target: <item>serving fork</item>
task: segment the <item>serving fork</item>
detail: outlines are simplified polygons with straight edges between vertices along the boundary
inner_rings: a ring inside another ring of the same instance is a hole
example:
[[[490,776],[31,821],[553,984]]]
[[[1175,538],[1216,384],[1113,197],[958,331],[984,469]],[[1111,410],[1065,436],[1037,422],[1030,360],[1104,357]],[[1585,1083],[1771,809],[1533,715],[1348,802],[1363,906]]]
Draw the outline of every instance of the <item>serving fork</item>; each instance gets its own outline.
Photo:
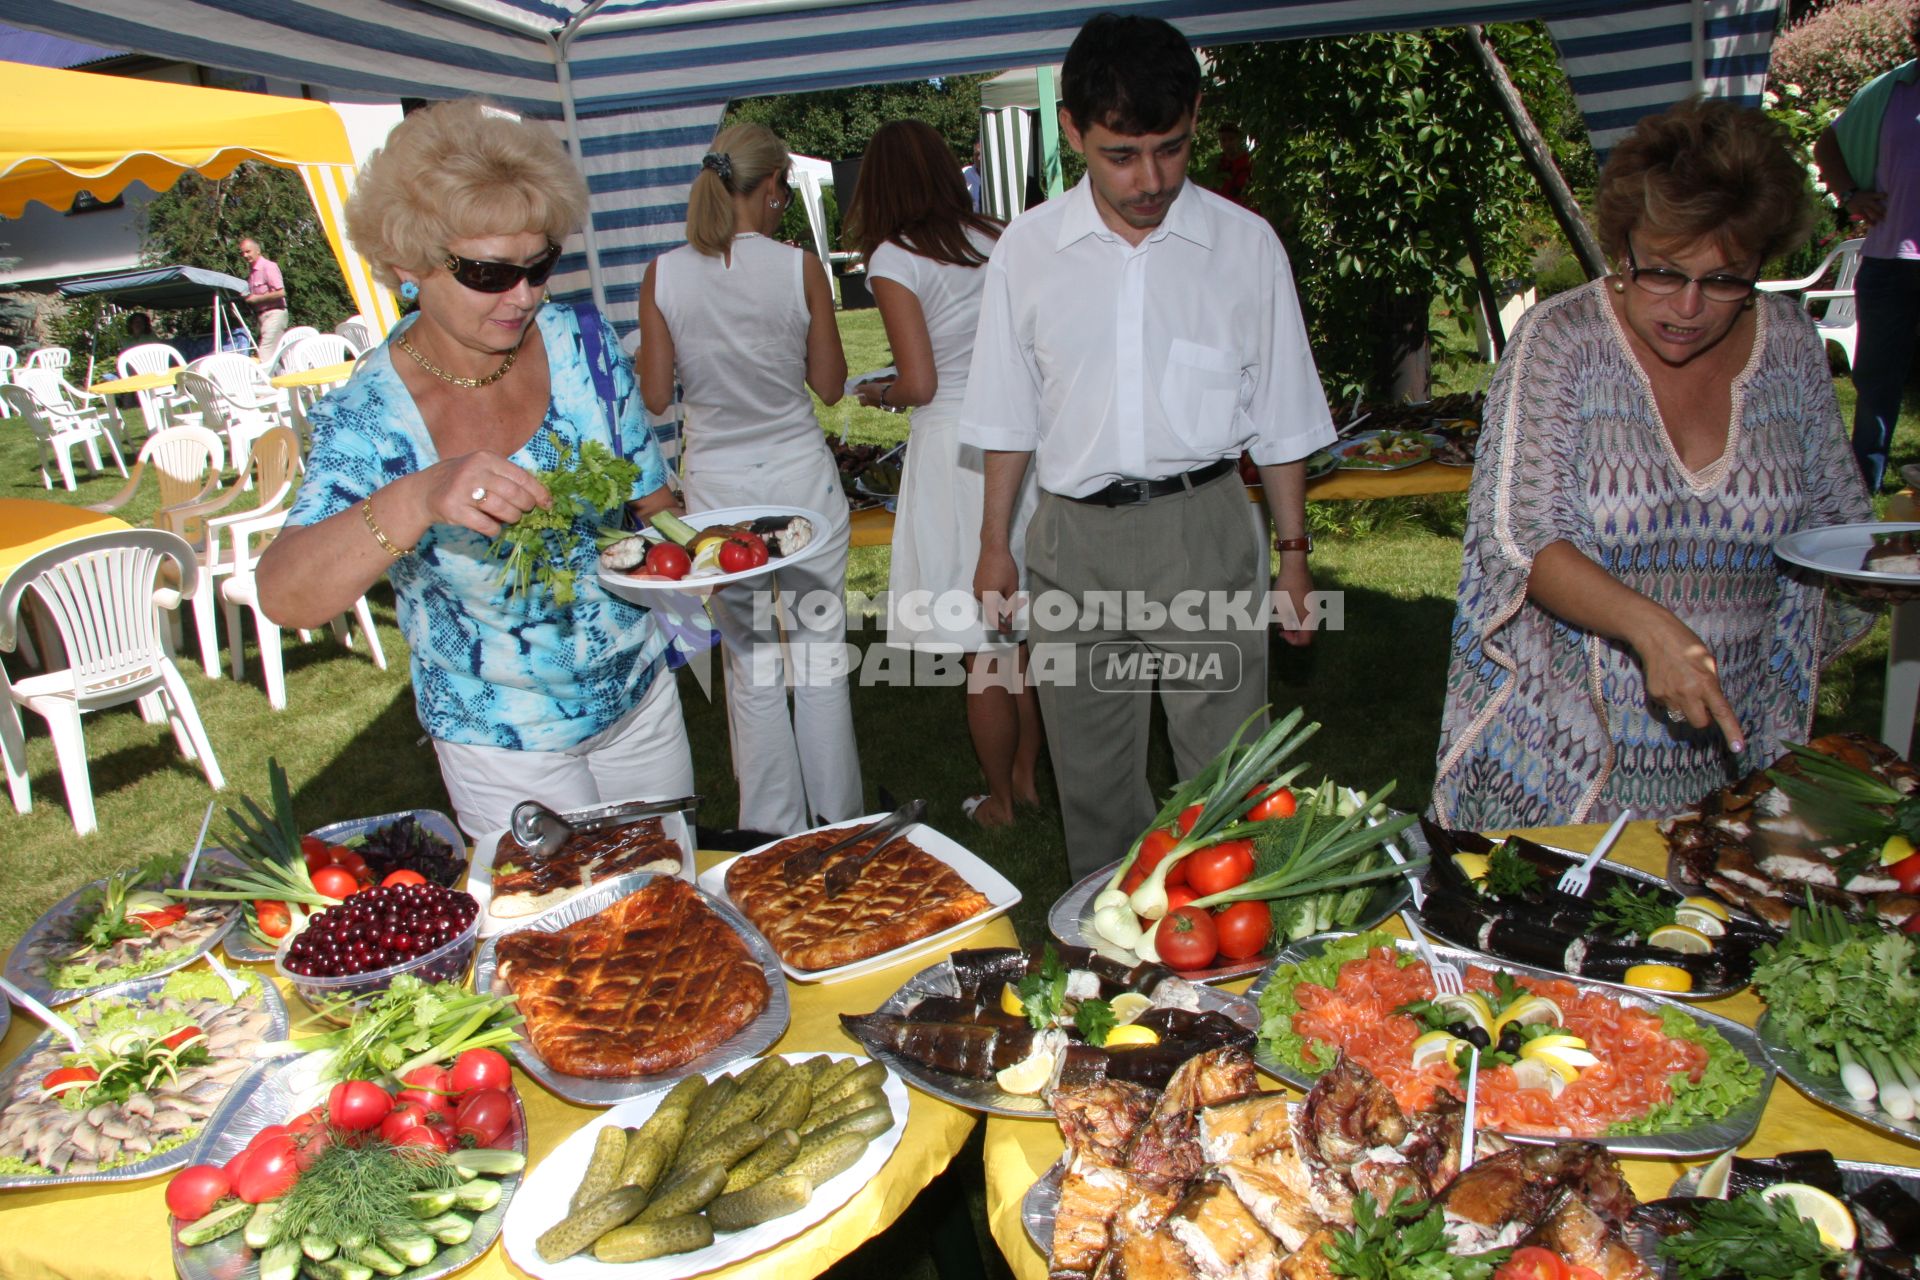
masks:
[[[1475,1048],[1469,1063],[1465,1085],[1465,1107],[1462,1124],[1461,1145],[1457,1171],[1463,1173],[1471,1167],[1475,1158],[1475,1140],[1477,1101],[1477,1076],[1481,1053]]]
[[[1621,813],[1603,835],[1590,853],[1581,862],[1565,871],[1556,884],[1560,892],[1583,898],[1590,887],[1592,868],[1605,857],[1619,838],[1628,822],[1636,815],[1630,807]]]
[[[1458,966],[1438,956],[1420,926],[1415,911],[1403,908],[1399,914],[1421,958],[1428,966],[1436,995],[1461,995],[1464,991],[1464,977]],[[1424,904],[1424,889],[1417,875],[1406,869],[1406,860],[1390,840],[1381,845],[1390,858],[1404,870],[1414,908]],[[1367,822],[1370,827],[1380,825],[1370,812]]]

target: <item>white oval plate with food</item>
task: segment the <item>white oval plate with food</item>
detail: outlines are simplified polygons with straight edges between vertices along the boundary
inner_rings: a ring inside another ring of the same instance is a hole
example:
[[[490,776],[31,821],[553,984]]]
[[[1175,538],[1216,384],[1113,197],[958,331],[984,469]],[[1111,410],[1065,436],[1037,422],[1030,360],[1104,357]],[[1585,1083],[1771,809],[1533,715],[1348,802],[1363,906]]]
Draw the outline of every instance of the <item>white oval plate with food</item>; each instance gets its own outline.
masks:
[[[690,512],[681,517],[690,526],[703,531],[714,526],[740,524],[763,518],[792,516],[805,518],[812,524],[812,536],[805,546],[789,556],[771,557],[766,565],[736,572],[668,579],[599,567],[598,581],[612,594],[637,603],[652,605],[662,592],[703,598],[712,588],[764,577],[776,570],[802,563],[821,553],[830,542],[832,529],[828,517],[808,509],[773,506],[738,506],[702,512]],[[653,543],[664,540],[655,529],[641,530],[637,535]]]
[[[1864,569],[1862,561],[1877,537],[1908,533],[1920,533],[1920,522],[1863,522],[1820,528],[1799,530],[1781,539],[1774,547],[1775,555],[1788,563],[1823,574],[1855,581],[1895,585],[1920,585],[1920,574]]]
[[[949,952],[955,942],[1011,909],[1023,897],[1016,886],[962,845],[922,822],[906,829],[902,836],[949,867],[989,901],[986,910],[936,933],[868,958],[828,969],[810,970],[797,968],[781,959],[782,970],[797,983],[827,983],[856,977],[935,952]],[[733,904],[726,891],[727,871],[740,859],[761,854],[780,845],[787,838],[768,842],[710,868],[698,877],[695,884],[709,894]],[[851,833],[854,829],[880,821],[888,815],[878,813],[805,832],[842,830]]]
[[[597,1262],[588,1251],[553,1264],[542,1261],[533,1247],[540,1236],[567,1216],[569,1201],[584,1176],[600,1130],[609,1124],[635,1128],[645,1124],[665,1094],[648,1095],[613,1107],[575,1131],[533,1170],[507,1215],[502,1237],[507,1254],[518,1267],[541,1280],[677,1280],[736,1263],[792,1238],[833,1214],[879,1173],[901,1141],[908,1120],[909,1096],[899,1077],[890,1070],[882,1087],[895,1124],[871,1141],[855,1165],[816,1187],[809,1203],[798,1211],[737,1233],[717,1234],[713,1244],[702,1250],[620,1265]],[[780,1054],[792,1064],[817,1056],[809,1053]],[[744,1059],[734,1065],[736,1072],[752,1063]],[[831,1054],[834,1059],[860,1058],[856,1055]]]
[[[1418,465],[1431,459],[1433,452],[1443,441],[1440,437],[1417,431],[1365,431],[1331,446],[1329,451],[1339,459],[1340,468],[1344,470],[1373,471],[1395,471]],[[1392,460],[1377,460],[1364,453],[1366,447],[1387,434],[1422,441],[1422,447],[1409,456],[1396,457]]]

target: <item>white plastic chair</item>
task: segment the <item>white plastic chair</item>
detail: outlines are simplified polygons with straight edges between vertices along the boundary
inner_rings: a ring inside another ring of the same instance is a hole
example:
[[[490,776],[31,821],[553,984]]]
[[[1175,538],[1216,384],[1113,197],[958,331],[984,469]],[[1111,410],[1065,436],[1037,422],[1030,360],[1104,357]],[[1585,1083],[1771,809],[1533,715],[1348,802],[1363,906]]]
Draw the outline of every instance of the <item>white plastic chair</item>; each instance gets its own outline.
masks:
[[[14,724],[18,728],[14,703],[46,718],[53,739],[76,833],[84,835],[97,829],[81,720],[83,713],[135,701],[150,705],[157,698],[185,758],[198,761],[215,791],[225,782],[185,681],[165,650],[160,607],[175,595],[158,585],[163,568],[177,574],[183,590],[191,590],[199,575],[191,549],[175,534],[157,530],[127,530],[84,536],[29,558],[0,587],[0,650],[14,650],[24,594],[30,590],[55,627],[71,663],[67,669],[22,678],[6,689]],[[24,811],[24,771],[17,787],[10,745],[7,771],[17,810]],[[11,738],[6,716],[0,716],[0,732]]]
[[[283,505],[292,491],[298,460],[298,441],[289,427],[273,427],[254,442],[250,455],[239,462],[245,473],[224,491],[197,502],[185,504],[169,512],[181,535],[194,544],[201,577],[196,588],[189,592],[203,667],[210,679],[219,679],[220,670],[216,621],[219,611],[218,582],[235,570],[235,550],[226,532],[233,524],[268,519],[275,527],[284,517]],[[243,492],[255,492],[255,502],[241,510],[233,510]],[[229,627],[229,642],[237,646],[241,638],[237,629]]]
[[[33,368],[63,370],[71,364],[71,354],[68,349],[59,347],[44,347],[35,350],[28,357],[27,366]]]
[[[81,412],[47,402],[22,385],[0,386],[0,402],[6,403],[14,415],[23,417],[34,434],[40,449],[40,470],[45,488],[52,489],[52,482],[46,466],[50,460],[55,463],[67,491],[76,489],[71,450],[77,445],[84,447],[91,467],[96,473],[103,469],[97,442],[105,440],[123,477],[127,474],[118,443],[98,412]]]
[[[270,376],[287,371],[287,354],[292,347],[300,342],[319,335],[317,328],[309,325],[300,325],[288,329],[282,336],[269,369]]]
[[[335,327],[334,333],[338,336],[345,338],[359,351],[363,352],[376,344],[371,326],[363,315],[355,315]]]
[[[281,423],[274,407],[249,399],[236,399],[211,378],[191,368],[177,376],[175,386],[199,415],[199,425],[226,435],[229,444],[228,455],[236,468],[243,471],[243,483],[250,483],[250,477],[244,476],[248,454],[253,442]]]
[[[18,352],[13,348],[0,346],[0,385],[4,385],[10,381],[12,372],[18,364]],[[0,403],[0,419],[12,416],[12,407]]]
[[[116,359],[116,373],[122,378],[163,372],[171,367],[184,367],[187,362],[178,350],[165,343],[148,343],[124,349]],[[168,387],[135,392],[148,434],[171,425],[168,417],[173,401],[172,391]]]
[[[225,446],[219,434],[200,425],[181,425],[154,432],[141,447],[127,485],[112,498],[86,508],[106,515],[125,507],[135,497],[149,463],[153,465],[158,481],[162,506],[151,522],[154,527],[165,528],[191,541],[198,535],[191,518],[198,514],[197,507],[219,492],[225,465]]]
[[[1848,369],[1852,368],[1857,340],[1857,318],[1855,312],[1854,285],[1859,269],[1864,238],[1853,238],[1835,247],[1810,275],[1791,280],[1762,281],[1756,286],[1763,291],[1800,293],[1803,304],[1816,312],[1815,327],[1825,341],[1834,343],[1842,350]],[[1812,289],[1832,270],[1833,286],[1827,289]],[[1825,302],[1824,311],[1820,311],[1815,304]]]
[[[340,335],[330,334],[313,336],[287,350],[284,372],[300,372],[356,359],[361,351],[348,339]]]

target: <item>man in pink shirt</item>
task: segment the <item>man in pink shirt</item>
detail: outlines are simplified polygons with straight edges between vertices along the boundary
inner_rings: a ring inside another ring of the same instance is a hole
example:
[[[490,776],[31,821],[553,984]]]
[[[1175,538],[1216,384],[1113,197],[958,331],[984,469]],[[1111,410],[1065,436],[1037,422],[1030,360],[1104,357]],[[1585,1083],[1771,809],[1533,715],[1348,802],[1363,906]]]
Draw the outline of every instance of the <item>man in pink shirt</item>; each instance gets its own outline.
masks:
[[[287,296],[283,276],[277,263],[265,257],[258,241],[246,237],[240,243],[241,254],[250,265],[247,300],[255,308],[257,333],[258,357],[262,364],[271,365],[280,342],[288,326]]]

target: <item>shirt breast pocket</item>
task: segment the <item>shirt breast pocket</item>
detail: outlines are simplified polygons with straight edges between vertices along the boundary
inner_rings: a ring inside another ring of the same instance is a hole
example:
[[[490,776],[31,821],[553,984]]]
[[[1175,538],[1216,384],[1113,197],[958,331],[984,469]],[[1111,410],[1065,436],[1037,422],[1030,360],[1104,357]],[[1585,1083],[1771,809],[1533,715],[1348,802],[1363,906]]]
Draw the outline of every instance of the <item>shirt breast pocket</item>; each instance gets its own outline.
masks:
[[[1175,338],[1170,347],[1160,389],[1162,407],[1172,433],[1202,450],[1225,449],[1237,442],[1240,434],[1236,429],[1242,377],[1238,359],[1233,351]]]

